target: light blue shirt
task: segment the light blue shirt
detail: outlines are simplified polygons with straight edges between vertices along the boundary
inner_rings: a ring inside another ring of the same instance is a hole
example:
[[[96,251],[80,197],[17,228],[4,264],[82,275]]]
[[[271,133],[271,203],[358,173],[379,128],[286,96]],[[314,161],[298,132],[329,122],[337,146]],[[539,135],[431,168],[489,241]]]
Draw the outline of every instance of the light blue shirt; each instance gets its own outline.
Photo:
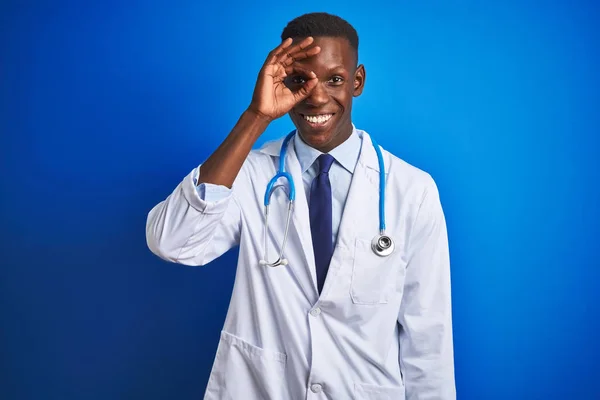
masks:
[[[334,157],[335,161],[330,168],[329,174],[332,191],[332,239],[335,246],[343,212],[349,191],[352,178],[360,153],[362,141],[358,134],[353,130],[351,136],[344,142],[328,153]],[[314,161],[323,153],[311,147],[304,142],[299,135],[295,135],[294,140],[295,151],[300,163],[306,198],[310,208],[310,197],[311,185],[319,170],[319,163]]]
[[[330,169],[329,174],[332,190],[332,240],[335,247],[339,228],[353,175],[360,153],[362,145],[362,140],[353,126],[353,131],[349,138],[331,151],[329,153],[335,160]],[[310,207],[310,191],[312,182],[319,170],[317,159],[323,153],[309,146],[301,138],[297,133],[294,137],[294,146],[301,168],[305,195]],[[222,199],[228,195],[231,189],[224,186],[204,183],[197,186],[198,193],[201,199],[210,202]],[[197,176],[194,181],[197,182]]]

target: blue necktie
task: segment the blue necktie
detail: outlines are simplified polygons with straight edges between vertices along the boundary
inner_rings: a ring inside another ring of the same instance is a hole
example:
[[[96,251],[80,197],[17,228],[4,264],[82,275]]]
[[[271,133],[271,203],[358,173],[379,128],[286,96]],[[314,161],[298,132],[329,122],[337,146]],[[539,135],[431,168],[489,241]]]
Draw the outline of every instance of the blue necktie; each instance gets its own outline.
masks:
[[[331,186],[328,173],[331,166],[334,160],[333,156],[327,154],[323,154],[318,158],[319,166],[319,173],[314,179],[311,186],[309,209],[311,231],[315,260],[318,292],[321,293],[327,273],[333,252],[332,231],[332,199]]]

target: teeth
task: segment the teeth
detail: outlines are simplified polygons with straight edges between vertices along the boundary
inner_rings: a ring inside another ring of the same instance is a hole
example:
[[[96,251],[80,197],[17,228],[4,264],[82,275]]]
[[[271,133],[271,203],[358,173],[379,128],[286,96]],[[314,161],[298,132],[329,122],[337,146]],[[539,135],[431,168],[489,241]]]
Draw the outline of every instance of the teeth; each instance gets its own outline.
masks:
[[[308,122],[321,124],[326,122],[334,115],[332,114],[326,114],[322,115],[314,116],[309,116],[305,115],[304,117]]]

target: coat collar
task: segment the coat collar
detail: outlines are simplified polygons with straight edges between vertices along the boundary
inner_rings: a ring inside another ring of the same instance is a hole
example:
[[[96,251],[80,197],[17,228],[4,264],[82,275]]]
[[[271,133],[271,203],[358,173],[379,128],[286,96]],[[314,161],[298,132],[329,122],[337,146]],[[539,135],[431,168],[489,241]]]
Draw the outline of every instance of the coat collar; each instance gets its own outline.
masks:
[[[362,140],[362,146],[361,153],[358,160],[358,164],[369,168],[379,172],[380,170],[377,155],[372,143],[370,136],[366,131],[354,128],[353,124],[354,131]],[[259,149],[259,152],[272,156],[279,156],[280,154],[281,146],[285,137],[281,137],[281,138],[267,142]],[[384,156],[384,160],[385,170],[387,171],[389,167],[389,159]],[[291,132],[295,132],[295,130]]]
[[[355,128],[353,126],[353,130],[349,138],[328,153],[334,157],[335,161],[353,175],[361,150],[362,141]],[[322,153],[318,150],[311,147],[303,141],[300,135],[294,135],[294,147],[301,165],[302,172],[305,173],[314,164],[316,160]]]

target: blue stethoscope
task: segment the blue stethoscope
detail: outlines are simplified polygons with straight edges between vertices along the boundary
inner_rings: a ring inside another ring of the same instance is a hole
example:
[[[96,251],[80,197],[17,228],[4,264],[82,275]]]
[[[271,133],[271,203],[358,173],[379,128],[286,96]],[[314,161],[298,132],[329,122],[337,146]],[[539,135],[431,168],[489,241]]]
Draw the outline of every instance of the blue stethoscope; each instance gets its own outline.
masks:
[[[272,178],[267,186],[264,199],[265,213],[264,211],[265,218],[264,235],[263,239],[264,257],[260,260],[260,264],[272,267],[288,264],[288,260],[282,257],[283,255],[288,235],[288,231],[295,198],[295,186],[292,176],[287,172],[285,172],[285,158],[289,142],[297,131],[292,131],[284,140],[280,151],[279,166],[277,174]],[[278,259],[272,263],[268,263],[268,252],[267,239],[269,208],[270,198],[273,191],[273,187],[279,178],[283,178],[287,179],[289,186],[289,200],[285,230],[283,241]],[[374,237],[371,243],[371,248],[375,254],[382,257],[388,256],[394,251],[394,243],[392,239],[385,234],[385,172],[383,158],[381,151],[375,140],[371,138],[373,146],[377,154],[380,172],[379,197],[379,234]]]

